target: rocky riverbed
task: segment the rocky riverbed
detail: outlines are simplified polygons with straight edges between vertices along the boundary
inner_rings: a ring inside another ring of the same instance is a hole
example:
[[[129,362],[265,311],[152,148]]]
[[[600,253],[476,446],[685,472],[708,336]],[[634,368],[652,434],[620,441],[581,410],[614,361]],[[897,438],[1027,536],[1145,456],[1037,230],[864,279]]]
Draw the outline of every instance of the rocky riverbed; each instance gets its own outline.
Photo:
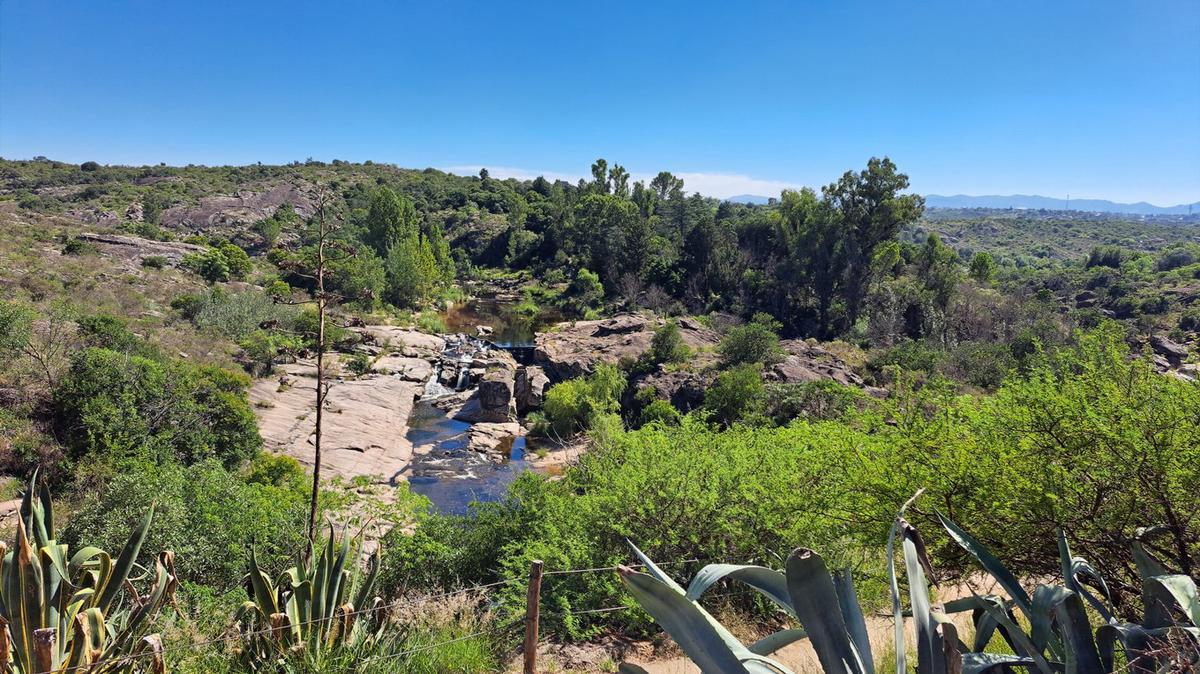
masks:
[[[532,451],[521,421],[526,413],[540,408],[546,391],[556,382],[591,373],[599,362],[614,363],[635,359],[645,351],[663,319],[645,314],[624,314],[601,320],[560,323],[536,335],[530,364],[518,363],[510,352],[476,335],[432,335],[393,326],[356,327],[363,340],[356,348],[371,358],[370,372],[356,377],[341,368],[339,354],[329,356],[329,391],[324,412],[323,469],[329,475],[349,479],[368,475],[384,485],[408,481],[414,490],[428,494],[440,510],[462,511],[472,498],[498,498],[517,473],[530,468],[552,470],[575,457],[583,446],[558,447],[544,444]],[[266,448],[293,456],[309,467],[314,459],[315,365],[310,359],[278,367],[276,375],[256,382],[251,392]],[[678,320],[682,338],[694,355],[683,367],[662,368],[640,375],[632,382],[631,393],[649,387],[684,411],[700,404],[716,373],[718,334],[695,319]],[[763,374],[770,381],[793,383],[826,379],[862,387],[863,381],[846,363],[816,343],[794,340],[782,342],[786,357]]]

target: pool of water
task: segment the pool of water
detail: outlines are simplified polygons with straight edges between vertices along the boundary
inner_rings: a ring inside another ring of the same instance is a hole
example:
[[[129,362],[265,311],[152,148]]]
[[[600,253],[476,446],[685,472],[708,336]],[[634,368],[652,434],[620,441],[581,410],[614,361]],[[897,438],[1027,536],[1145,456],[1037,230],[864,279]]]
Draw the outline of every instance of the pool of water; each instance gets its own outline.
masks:
[[[440,315],[450,332],[460,332],[474,335],[477,326],[487,326],[493,329],[487,340],[503,348],[530,346],[534,344],[536,331],[562,318],[556,311],[543,309],[533,315],[518,311],[513,301],[484,296],[474,298],[463,304],[454,305]]]
[[[467,446],[467,432],[471,424],[451,419],[446,412],[435,407],[428,401],[420,401],[414,408],[406,436],[416,449],[408,476],[410,489],[429,498],[435,511],[446,514],[467,514],[473,501],[492,501],[500,499],[517,475],[528,468],[525,459],[526,441],[524,437],[515,438],[508,447],[500,447],[503,459],[470,450]]]

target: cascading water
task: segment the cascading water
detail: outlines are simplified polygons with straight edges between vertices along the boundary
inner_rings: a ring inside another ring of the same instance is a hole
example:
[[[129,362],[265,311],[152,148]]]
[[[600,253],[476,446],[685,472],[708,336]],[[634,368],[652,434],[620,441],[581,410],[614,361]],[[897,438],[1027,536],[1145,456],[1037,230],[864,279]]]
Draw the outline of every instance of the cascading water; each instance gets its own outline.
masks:
[[[525,468],[524,458],[525,438],[516,438],[505,452],[507,458],[502,462],[468,448],[468,435],[472,424],[454,419],[437,401],[458,392],[468,391],[471,385],[470,367],[478,360],[490,357],[491,345],[479,339],[460,334],[446,336],[446,345],[429,378],[409,420],[408,439],[416,450],[407,477],[411,489],[428,497],[439,512],[465,514],[469,503],[475,500],[491,500],[500,498],[517,473]]]

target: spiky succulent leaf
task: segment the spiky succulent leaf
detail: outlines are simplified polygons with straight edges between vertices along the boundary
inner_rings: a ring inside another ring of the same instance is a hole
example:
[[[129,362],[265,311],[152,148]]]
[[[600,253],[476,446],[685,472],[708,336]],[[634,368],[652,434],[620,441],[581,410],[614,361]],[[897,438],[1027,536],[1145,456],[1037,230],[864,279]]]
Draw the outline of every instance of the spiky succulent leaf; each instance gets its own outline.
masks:
[[[820,555],[809,549],[797,548],[786,559],[786,575],[789,595],[798,620],[808,635],[826,674],[867,674],[863,661],[852,642],[839,603],[839,599],[832,577]]]
[[[727,579],[739,581],[758,591],[790,614],[795,615],[787,589],[786,577],[779,571],[756,565],[710,564],[702,568],[693,579],[687,589],[687,597],[694,601],[698,600],[707,589],[721,580]]]

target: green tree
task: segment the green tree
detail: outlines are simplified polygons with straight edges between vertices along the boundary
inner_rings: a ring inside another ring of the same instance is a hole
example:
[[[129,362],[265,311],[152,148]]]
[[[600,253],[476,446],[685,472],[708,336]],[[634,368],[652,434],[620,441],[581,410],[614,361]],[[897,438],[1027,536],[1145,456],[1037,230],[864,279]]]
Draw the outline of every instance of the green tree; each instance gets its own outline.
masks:
[[[823,191],[824,197],[839,214],[842,230],[846,233],[842,243],[845,256],[847,275],[842,293],[846,305],[848,325],[853,325],[857,320],[871,280],[871,266],[876,249],[882,244],[895,239],[902,227],[916,221],[924,211],[924,199],[918,195],[900,193],[909,187],[908,175],[898,172],[894,163],[886,157],[869,159],[867,168],[857,173],[847,171],[838,182],[826,186]]]
[[[759,312],[750,322],[730,329],[717,346],[717,351],[721,355],[723,364],[729,367],[752,364],[764,365],[778,362],[782,356],[778,331],[780,324],[769,315]]]
[[[736,366],[721,373],[705,393],[704,408],[713,414],[714,419],[726,425],[753,417],[762,410],[765,397],[765,391],[758,364],[750,363]]]
[[[990,283],[994,278],[996,271],[996,264],[994,259],[991,254],[985,251],[979,251],[972,257],[969,268],[969,274],[971,278],[980,283]]]
[[[648,354],[651,362],[656,365],[666,363],[674,363],[681,362],[687,359],[689,352],[687,345],[683,342],[678,324],[675,320],[668,320],[656,330],[652,338]]]
[[[403,241],[419,234],[419,216],[411,201],[406,197],[395,192],[389,187],[383,186],[372,193],[365,222],[367,231],[367,241],[381,257],[387,258],[391,248]]]

